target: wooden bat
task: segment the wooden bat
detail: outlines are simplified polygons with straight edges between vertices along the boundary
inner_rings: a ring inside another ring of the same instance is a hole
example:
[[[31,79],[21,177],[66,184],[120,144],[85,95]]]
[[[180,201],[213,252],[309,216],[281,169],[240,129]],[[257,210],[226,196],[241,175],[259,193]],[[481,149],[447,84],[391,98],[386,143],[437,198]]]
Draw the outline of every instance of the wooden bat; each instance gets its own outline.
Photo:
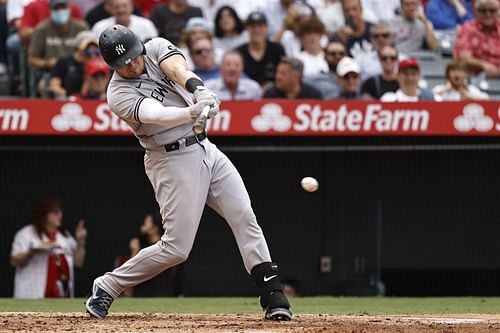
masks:
[[[194,125],[193,126],[193,131],[197,136],[205,131],[208,114],[210,110],[210,105],[206,105],[202,111],[202,112],[195,121]]]

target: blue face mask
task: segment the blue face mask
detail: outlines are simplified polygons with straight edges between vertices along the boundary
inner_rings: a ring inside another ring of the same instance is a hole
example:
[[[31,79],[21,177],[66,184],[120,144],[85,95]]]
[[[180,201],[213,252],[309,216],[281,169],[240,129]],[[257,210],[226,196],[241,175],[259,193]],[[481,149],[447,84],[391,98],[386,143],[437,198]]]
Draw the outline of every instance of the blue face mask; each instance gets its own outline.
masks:
[[[51,12],[51,17],[52,21],[56,24],[62,25],[67,23],[69,21],[70,17],[70,12],[69,8],[65,8],[67,9],[63,9],[53,10]]]

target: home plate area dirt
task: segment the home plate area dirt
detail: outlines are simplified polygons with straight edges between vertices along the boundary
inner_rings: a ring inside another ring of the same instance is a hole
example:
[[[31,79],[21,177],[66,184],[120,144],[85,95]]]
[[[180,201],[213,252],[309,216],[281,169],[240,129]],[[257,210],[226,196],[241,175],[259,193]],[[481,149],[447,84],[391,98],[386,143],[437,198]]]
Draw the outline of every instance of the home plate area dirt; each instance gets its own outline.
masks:
[[[466,332],[471,333],[500,332],[500,315],[423,315],[401,316],[348,316],[309,314],[296,314],[291,322],[279,322],[265,321],[259,315],[237,314],[169,314],[147,313],[113,313],[103,320],[96,320],[83,313],[59,313],[5,312],[0,314],[0,332],[241,332],[257,333],[272,332],[316,332],[363,333],[380,332],[391,333],[395,332],[406,333],[420,332],[459,333]]]

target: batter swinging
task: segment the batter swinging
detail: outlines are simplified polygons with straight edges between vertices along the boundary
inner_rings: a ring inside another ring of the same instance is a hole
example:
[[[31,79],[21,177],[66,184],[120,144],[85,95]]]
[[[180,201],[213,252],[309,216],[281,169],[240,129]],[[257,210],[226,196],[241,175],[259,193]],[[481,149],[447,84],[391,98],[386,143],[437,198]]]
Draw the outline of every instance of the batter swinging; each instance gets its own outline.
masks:
[[[191,250],[205,204],[209,205],[227,221],[234,235],[246,268],[258,287],[265,318],[273,320],[290,320],[292,316],[289,304],[282,291],[276,264],[272,263],[266,241],[252,209],[249,197],[239,173],[230,161],[206,136],[205,132],[194,136],[192,129],[194,121],[202,112],[205,106],[210,106],[209,117],[215,116],[219,109],[219,100],[213,92],[204,87],[200,79],[188,69],[183,55],[173,44],[162,38],[155,38],[144,45],[136,35],[123,25],[113,25],[101,33],[99,40],[99,47],[106,62],[115,72],[108,87],[107,96],[109,107],[131,127],[145,151],[144,163],[146,173],[153,187],[163,220],[164,234],[158,243],[142,250],[138,254],[121,266],[94,280],[92,295],[86,302],[86,310],[92,317],[105,318],[112,302],[123,291],[155,276],[161,272],[186,260]],[[197,103],[193,104],[193,93]]]

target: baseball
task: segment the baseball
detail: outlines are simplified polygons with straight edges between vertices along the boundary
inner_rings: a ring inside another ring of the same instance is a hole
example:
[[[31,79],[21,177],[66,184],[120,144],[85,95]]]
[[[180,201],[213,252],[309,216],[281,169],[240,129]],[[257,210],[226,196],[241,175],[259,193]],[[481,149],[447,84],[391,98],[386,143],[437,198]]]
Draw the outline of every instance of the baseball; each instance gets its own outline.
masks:
[[[313,192],[317,191],[319,187],[319,183],[315,178],[311,177],[304,177],[301,181],[301,185],[304,190],[308,192]]]

